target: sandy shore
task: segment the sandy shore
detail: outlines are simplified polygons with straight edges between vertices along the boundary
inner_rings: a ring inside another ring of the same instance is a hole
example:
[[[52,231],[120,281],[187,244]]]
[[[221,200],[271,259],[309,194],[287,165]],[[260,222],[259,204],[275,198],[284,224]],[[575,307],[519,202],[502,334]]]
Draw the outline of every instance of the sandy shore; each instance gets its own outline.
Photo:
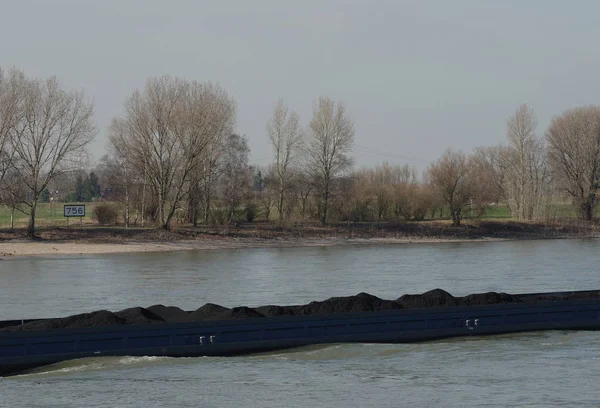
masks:
[[[73,241],[69,242],[46,242],[12,241],[0,243],[0,259],[12,256],[29,256],[101,254],[143,252],[179,251],[188,250],[208,250],[221,249],[299,247],[319,247],[341,245],[378,244],[400,244],[423,243],[456,242],[457,240],[428,238],[418,239],[375,238],[361,239],[319,238],[321,239],[235,239],[213,240],[185,240],[169,242],[152,242],[98,243]],[[499,239],[479,239],[475,240],[460,240],[461,242],[470,241],[499,241]]]
[[[174,245],[167,243],[129,243],[117,244],[99,243],[77,242],[9,242],[0,244],[0,257],[17,256],[44,255],[94,254],[123,253],[131,252],[158,251],[167,251],[183,249],[178,243]]]

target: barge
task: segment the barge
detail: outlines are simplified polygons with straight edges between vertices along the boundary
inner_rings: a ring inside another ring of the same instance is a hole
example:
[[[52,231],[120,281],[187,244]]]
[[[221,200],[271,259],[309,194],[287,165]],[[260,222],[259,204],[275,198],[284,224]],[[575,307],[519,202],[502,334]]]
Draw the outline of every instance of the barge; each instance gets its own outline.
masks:
[[[115,325],[99,327],[65,328],[25,331],[18,328],[39,320],[0,321],[0,329],[12,328],[17,330],[0,330],[0,376],[12,375],[34,368],[67,360],[101,356],[165,356],[174,357],[227,356],[269,351],[318,344],[355,342],[372,343],[407,343],[454,337],[463,337],[546,330],[600,330],[600,291],[560,292],[512,295],[517,302],[471,305],[458,305],[310,315],[295,315],[176,323]]]

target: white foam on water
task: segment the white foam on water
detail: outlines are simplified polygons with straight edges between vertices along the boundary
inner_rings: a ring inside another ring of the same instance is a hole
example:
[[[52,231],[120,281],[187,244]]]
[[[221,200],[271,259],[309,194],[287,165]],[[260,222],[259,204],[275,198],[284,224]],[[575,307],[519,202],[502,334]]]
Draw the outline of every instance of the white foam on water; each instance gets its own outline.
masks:
[[[257,360],[267,360],[271,359],[288,361],[289,360],[305,360],[309,361],[324,360],[335,360],[353,358],[367,357],[379,351],[383,346],[379,344],[369,344],[365,345],[356,343],[338,343],[334,344],[322,344],[283,350],[284,351],[263,353],[250,357],[250,359]]]
[[[127,357],[120,358],[118,362],[120,364],[126,365],[142,363],[160,361],[170,359],[170,357],[148,356],[135,357],[133,356],[125,356]]]
[[[173,360],[169,357],[147,356],[136,357],[132,356],[118,357],[104,357],[93,357],[81,359],[70,360],[30,370],[26,373],[13,376],[17,378],[27,378],[41,376],[46,376],[70,374],[76,372],[84,372],[106,370],[111,370],[128,367],[129,368],[136,365],[143,366],[149,363],[155,364],[167,360]]]
[[[17,375],[14,377],[26,377],[43,376],[59,374],[67,374],[75,372],[96,370],[102,368],[102,362],[89,361],[94,359],[79,359],[77,360],[71,360],[37,368],[30,370],[26,373]]]

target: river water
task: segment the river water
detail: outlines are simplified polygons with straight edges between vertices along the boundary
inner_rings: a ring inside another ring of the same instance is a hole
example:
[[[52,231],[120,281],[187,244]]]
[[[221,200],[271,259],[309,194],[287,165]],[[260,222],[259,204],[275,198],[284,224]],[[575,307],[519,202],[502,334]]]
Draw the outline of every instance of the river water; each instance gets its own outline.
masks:
[[[600,373],[600,332],[570,332],[554,331],[478,338],[445,340],[418,344],[342,344],[313,347],[234,358],[100,358],[61,363],[27,375],[0,379],[0,407],[123,407],[319,407],[476,406],[497,407],[600,406],[597,378]],[[383,298],[394,299],[405,293],[419,293],[438,287],[457,295],[488,291],[523,292],[600,289],[600,240],[559,240],[543,241],[375,245],[293,248],[247,249],[104,255],[6,258],[0,262],[0,320],[41,317],[55,317],[101,309],[117,310],[133,306],[148,306],[159,303],[194,309],[209,301],[227,306],[277,304],[297,304],[365,291]]]

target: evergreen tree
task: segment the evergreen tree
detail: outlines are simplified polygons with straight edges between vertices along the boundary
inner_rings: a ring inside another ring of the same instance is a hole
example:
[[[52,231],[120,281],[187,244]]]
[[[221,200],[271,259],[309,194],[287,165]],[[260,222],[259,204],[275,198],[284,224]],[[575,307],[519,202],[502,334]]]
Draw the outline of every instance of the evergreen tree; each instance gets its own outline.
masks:
[[[45,189],[41,191],[39,200],[41,201],[39,202],[48,203],[50,200],[50,196],[49,191],[46,187]]]
[[[254,177],[254,191],[262,191],[264,188],[264,180],[261,172],[260,169]]]
[[[85,201],[91,201],[95,198],[99,198],[101,195],[101,189],[99,183],[99,179],[97,175],[93,172],[91,172],[88,177],[86,181],[86,189],[85,187],[86,192]]]
[[[86,191],[85,193],[86,188],[85,181],[84,181],[82,176],[78,175],[76,179],[76,185],[74,194],[73,199],[73,201],[77,202],[81,202],[85,201]]]

